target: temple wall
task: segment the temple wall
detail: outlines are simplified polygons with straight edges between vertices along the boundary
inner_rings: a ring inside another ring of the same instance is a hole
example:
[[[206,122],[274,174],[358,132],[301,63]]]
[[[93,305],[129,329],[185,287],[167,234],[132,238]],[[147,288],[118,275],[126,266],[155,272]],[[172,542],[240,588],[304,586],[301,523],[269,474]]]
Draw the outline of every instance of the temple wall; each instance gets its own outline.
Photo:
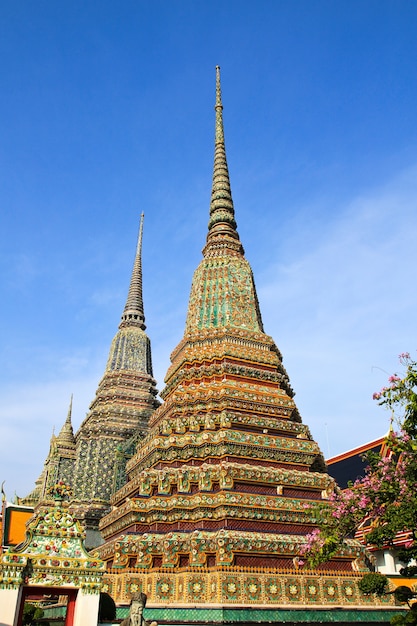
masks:
[[[78,593],[75,608],[73,626],[84,626],[97,624],[98,616],[100,595],[96,593],[95,594],[87,593],[81,589]]]
[[[21,593],[21,589],[0,589],[0,626],[17,626],[17,620],[16,609],[18,605],[20,598]]]

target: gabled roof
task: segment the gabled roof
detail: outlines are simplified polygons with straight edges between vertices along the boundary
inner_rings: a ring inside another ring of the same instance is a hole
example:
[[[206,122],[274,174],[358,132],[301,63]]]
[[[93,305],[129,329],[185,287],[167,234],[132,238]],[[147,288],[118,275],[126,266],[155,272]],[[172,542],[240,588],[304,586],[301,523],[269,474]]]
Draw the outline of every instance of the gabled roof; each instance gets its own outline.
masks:
[[[371,452],[381,452],[386,440],[386,434],[384,436],[340,454],[326,460],[328,472],[336,481],[341,489],[345,489],[350,481],[354,482],[357,478],[364,477],[365,469],[369,464],[365,457],[366,453]]]

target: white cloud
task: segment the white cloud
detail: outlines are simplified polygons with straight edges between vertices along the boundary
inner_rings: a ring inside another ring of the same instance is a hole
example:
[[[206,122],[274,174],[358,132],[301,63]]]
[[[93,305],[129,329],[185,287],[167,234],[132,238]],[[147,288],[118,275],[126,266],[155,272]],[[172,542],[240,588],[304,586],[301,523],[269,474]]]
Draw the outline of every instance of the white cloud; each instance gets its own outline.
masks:
[[[59,432],[67,415],[71,393],[74,393],[73,410],[74,433],[84,417],[92,400],[100,378],[104,369],[104,364],[100,373],[89,371],[80,376],[67,376],[51,382],[39,378],[37,382],[29,384],[10,385],[3,391],[0,409],[0,440],[2,444],[0,481],[5,480],[5,492],[10,501],[16,492],[19,496],[27,495],[32,489],[37,478],[40,474],[49,449],[49,442],[53,431]]]
[[[411,168],[379,190],[351,201],[347,207],[336,207],[331,220],[309,232],[298,228],[287,243],[287,250],[294,250],[283,265],[277,259],[260,278],[259,293],[266,329],[273,336],[281,350],[297,395],[296,399],[304,419],[321,445],[325,455],[338,453],[382,435],[387,430],[388,416],[371,401],[372,393],[384,383],[389,372],[398,367],[397,354],[417,349],[415,326],[417,303],[414,277],[417,260],[415,237],[417,230],[417,168]]]

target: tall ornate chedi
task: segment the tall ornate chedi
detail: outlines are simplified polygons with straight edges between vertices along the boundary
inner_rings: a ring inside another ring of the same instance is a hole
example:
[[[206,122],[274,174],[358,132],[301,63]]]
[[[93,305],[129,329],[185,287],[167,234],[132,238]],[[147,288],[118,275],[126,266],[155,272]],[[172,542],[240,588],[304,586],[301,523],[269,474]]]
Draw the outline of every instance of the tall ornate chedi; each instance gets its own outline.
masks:
[[[361,598],[354,569],[364,569],[361,548],[353,541],[334,559],[321,567],[320,576],[302,570],[299,554],[307,533],[315,527],[314,514],[308,505],[328,497],[335,484],[325,470],[320,450],[299,416],[281,355],[272,338],[264,332],[252,271],[246,258],[237,232],[225,151],[219,71],[217,67],[216,122],[214,170],[207,239],[201,263],[194,274],[184,336],[172,354],[161,405],[150,418],[150,430],[127,465],[128,482],[112,497],[113,510],[101,520],[100,528],[106,543],[99,548],[100,558],[107,562],[106,588],[118,602],[127,602],[132,594],[143,590],[148,596],[149,617],[171,623],[199,621],[227,621],[224,615],[207,614],[208,607],[310,605],[360,604]],[[248,616],[242,614],[231,621],[246,621]],[[194,606],[207,612],[196,617]],[[271,615],[268,621],[280,621]]]
[[[74,498],[71,506],[78,516],[84,518],[87,526],[87,540],[91,540],[88,531],[96,529],[99,520],[109,508],[109,502],[118,474],[123,473],[123,459],[128,455],[131,442],[143,437],[147,430],[149,417],[159,404],[152,369],[150,341],[146,333],[142,291],[142,262],[141,257],[143,229],[143,213],[141,219],[136,253],[128,295],[118,331],[112,342],[106,368],[87,416],[81,425],[76,435],[76,460],[73,484]]]
[[[66,421],[58,437],[52,436],[50,451],[34,491],[22,501],[33,506],[45,499],[47,489],[60,480],[71,486],[73,494],[72,511],[85,520],[87,533],[87,545],[91,547],[100,541],[97,530],[99,520],[109,509],[111,495],[118,485],[125,482],[125,464],[138,440],[144,437],[147,431],[149,417],[158,406],[156,383],[153,377],[150,341],[146,333],[142,288],[142,253],[143,219],[142,213],[134,263],[129,290],[119,329],[112,342],[105,372],[88,413],[74,438],[71,422],[71,406]]]

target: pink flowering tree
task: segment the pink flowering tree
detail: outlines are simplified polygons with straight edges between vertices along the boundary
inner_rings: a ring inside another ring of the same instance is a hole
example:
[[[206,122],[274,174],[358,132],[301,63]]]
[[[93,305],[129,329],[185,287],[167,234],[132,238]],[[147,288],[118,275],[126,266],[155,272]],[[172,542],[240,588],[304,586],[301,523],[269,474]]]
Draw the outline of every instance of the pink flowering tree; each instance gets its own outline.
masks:
[[[389,378],[389,384],[380,391],[374,394],[374,399],[390,410],[393,417],[393,425],[387,438],[387,447],[388,453],[383,456],[374,453],[367,457],[369,464],[363,477],[357,480],[344,490],[337,489],[330,499],[328,503],[319,505],[316,511],[318,526],[307,538],[302,557],[310,567],[314,567],[330,558],[337,553],[346,538],[353,538],[359,530],[369,547],[380,548],[392,546],[397,533],[407,531],[409,539],[399,555],[401,561],[406,565],[417,556],[417,375],[417,363],[407,352],[399,356],[403,372],[402,376],[395,374]],[[405,568],[405,574],[417,574],[417,568]]]

